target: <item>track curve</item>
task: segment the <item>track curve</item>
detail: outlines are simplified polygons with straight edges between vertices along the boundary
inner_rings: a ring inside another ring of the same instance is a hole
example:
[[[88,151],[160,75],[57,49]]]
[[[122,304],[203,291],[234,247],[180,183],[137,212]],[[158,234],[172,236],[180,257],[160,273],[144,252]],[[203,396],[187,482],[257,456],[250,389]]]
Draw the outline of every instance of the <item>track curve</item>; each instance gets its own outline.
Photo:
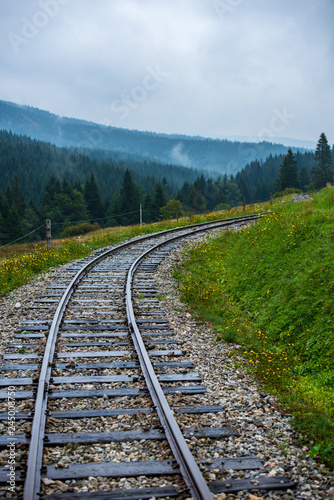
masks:
[[[133,278],[139,266],[149,254],[158,250],[162,246],[193,235],[218,228],[255,222],[259,215],[237,218],[174,229],[167,232],[162,232],[136,239],[100,253],[97,257],[88,260],[73,276],[61,297],[49,329],[37,385],[34,414],[32,423],[27,464],[27,470],[25,475],[24,500],[35,500],[40,499],[42,478],[46,476],[43,464],[43,448],[52,434],[46,434],[46,423],[49,397],[55,397],[52,387],[54,383],[61,384],[70,377],[57,377],[57,381],[51,377],[54,366],[54,357],[63,354],[57,352],[57,340],[60,329],[73,331],[78,324],[78,336],[87,335],[86,344],[78,343],[81,349],[87,345],[99,348],[100,342],[88,344],[90,336],[99,339],[99,335],[104,338],[112,337],[114,333],[106,334],[106,324],[113,333],[111,321],[103,320],[101,324],[100,333],[95,333],[100,326],[91,321],[67,320],[70,326],[64,326],[64,315],[68,305],[75,295],[81,296],[77,291],[90,272],[111,256],[127,252],[126,259],[132,259],[132,263],[127,271],[125,292],[126,300],[127,326],[130,330],[132,338],[146,383],[161,422],[165,434],[181,472],[187,489],[193,497],[200,499],[212,499],[212,494],[195,461],[176,422],[154,370],[140,332],[135,315],[132,299]],[[73,378],[74,383],[107,383],[113,381],[115,377],[85,376]],[[94,297],[94,289],[98,295],[106,284],[101,278],[102,288],[89,283],[81,294],[84,297]],[[77,357],[99,357],[106,358],[110,351],[103,352],[104,345],[101,352],[79,352]],[[72,359],[75,355],[69,346],[70,355],[64,352],[63,357]],[[86,334],[82,333],[85,327],[88,331],[93,323],[95,330]],[[115,328],[120,329],[121,321],[115,319]],[[81,302],[93,303],[95,299],[85,298]],[[120,295],[118,283],[114,296]],[[103,272],[103,268],[95,273],[101,277]],[[77,335],[72,333],[60,333],[64,336]],[[11,383],[22,384],[23,378],[16,383],[11,378]],[[141,389],[131,391],[135,394],[139,394]],[[123,262],[120,258],[119,268],[122,269]],[[126,342],[118,342],[119,345],[126,345]],[[95,473],[103,476],[102,467],[100,473]],[[131,498],[142,498],[140,495]],[[175,496],[175,492],[171,492],[171,496]],[[178,233],[174,236],[169,237],[173,233]],[[156,244],[157,239],[163,240]],[[104,388],[102,392],[109,392]],[[165,497],[169,490],[165,490]],[[148,245],[148,249],[142,247]]]

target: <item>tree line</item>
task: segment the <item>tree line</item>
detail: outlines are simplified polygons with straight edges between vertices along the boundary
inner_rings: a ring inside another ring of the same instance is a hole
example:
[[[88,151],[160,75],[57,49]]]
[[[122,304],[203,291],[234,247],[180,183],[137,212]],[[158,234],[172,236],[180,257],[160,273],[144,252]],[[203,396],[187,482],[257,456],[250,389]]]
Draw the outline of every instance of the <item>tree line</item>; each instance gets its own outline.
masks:
[[[270,194],[283,191],[287,188],[291,187],[302,190],[304,192],[325,187],[328,182],[333,183],[333,175],[332,166],[334,163],[334,146],[330,147],[326,136],[323,132],[320,136],[315,152],[293,153],[290,148],[286,155],[270,155],[264,162],[254,161],[247,165],[239,172],[235,176],[236,183],[242,195],[245,199],[246,203],[252,203],[269,199]]]
[[[177,217],[187,214],[218,210],[237,205],[244,201],[250,203],[269,199],[270,193],[280,192],[287,188],[296,188],[306,191],[310,189],[319,189],[334,181],[332,168],[334,152],[329,146],[326,136],[322,132],[315,152],[294,153],[289,149],[287,155],[269,156],[265,162],[252,162],[244,167],[235,177],[225,175],[217,178],[207,177],[203,174],[199,175],[191,182],[191,176],[176,190],[175,183],[167,180],[168,174],[147,184],[142,176],[143,183],[138,181],[133,171],[128,168],[120,169],[116,164],[113,172],[117,172],[117,188],[111,193],[103,191],[104,184],[102,179],[98,180],[94,168],[86,172],[86,177],[78,177],[67,171],[49,171],[49,176],[37,197],[34,190],[30,193],[26,191],[17,174],[8,182],[5,190],[0,190],[0,244],[6,244],[32,232],[26,238],[27,242],[45,238],[44,224],[46,219],[51,219],[53,236],[57,237],[75,234],[100,227],[135,224],[139,222],[139,207],[142,207],[142,221],[146,223],[157,221],[162,218]],[[78,229],[72,228],[81,224],[86,224]],[[36,155],[36,143],[32,148]],[[87,158],[87,165],[93,166]],[[119,181],[119,171],[123,175]]]
[[[228,179],[226,174],[223,179],[205,179],[203,175],[197,178],[194,183],[186,181],[178,191],[176,197],[172,197],[168,183],[165,177],[155,182],[154,190],[149,190],[134,180],[131,171],[126,168],[119,192],[110,200],[102,195],[93,171],[81,185],[78,181],[72,182],[64,176],[61,181],[52,173],[42,193],[41,203],[37,204],[31,198],[28,203],[17,176],[8,184],[4,193],[0,190],[0,243],[5,244],[15,240],[41,226],[36,236],[43,239],[45,234],[44,223],[47,218],[52,220],[52,232],[55,237],[70,235],[68,227],[85,222],[91,224],[95,222],[94,228],[134,224],[139,223],[139,207],[142,207],[142,222],[148,223],[171,217],[178,217],[186,213],[202,212],[206,210],[221,209],[241,202],[241,194],[232,176]],[[27,241],[35,241],[36,233],[27,236]]]

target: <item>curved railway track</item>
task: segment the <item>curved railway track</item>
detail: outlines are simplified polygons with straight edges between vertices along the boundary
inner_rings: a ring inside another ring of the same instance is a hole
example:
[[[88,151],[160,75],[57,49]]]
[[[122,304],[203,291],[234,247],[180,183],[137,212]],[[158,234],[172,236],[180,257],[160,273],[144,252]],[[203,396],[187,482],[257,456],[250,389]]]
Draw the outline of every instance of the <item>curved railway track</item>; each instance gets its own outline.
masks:
[[[254,222],[259,216],[249,216],[176,229],[143,237],[100,252],[67,268],[36,306],[36,317],[43,312],[43,317],[23,322],[4,358],[1,399],[9,402],[9,393],[13,393],[13,399],[26,402],[26,409],[15,415],[18,426],[15,435],[9,433],[0,437],[0,447],[16,450],[15,477],[10,475],[8,465],[0,470],[0,482],[5,483],[12,478],[20,486],[18,499],[33,500],[44,498],[50,500],[119,498],[184,498],[211,499],[213,494],[255,489],[285,489],[295,486],[283,477],[260,477],[254,481],[229,480],[209,482],[203,477],[204,463],[195,461],[188,444],[194,438],[202,442],[237,435],[234,429],[219,427],[179,428],[177,416],[183,414],[200,415],[223,411],[219,406],[200,405],[170,406],[169,401],[181,394],[194,398],[206,392],[191,363],[182,359],[184,352],[177,346],[156,296],[154,274],[158,265],[178,241],[196,237],[201,233]],[[211,462],[209,468],[218,470],[251,469],[261,468],[261,463],[253,457],[243,457],[237,460],[228,458]],[[114,452],[120,443],[136,443],[141,459],[134,457],[130,446],[130,455],[120,462]],[[86,449],[98,451],[99,460],[88,461]],[[84,491],[82,480],[93,482],[95,491]],[[11,421],[12,411],[1,412],[1,419]],[[131,478],[125,488],[124,478]],[[48,488],[52,484],[52,494]]]

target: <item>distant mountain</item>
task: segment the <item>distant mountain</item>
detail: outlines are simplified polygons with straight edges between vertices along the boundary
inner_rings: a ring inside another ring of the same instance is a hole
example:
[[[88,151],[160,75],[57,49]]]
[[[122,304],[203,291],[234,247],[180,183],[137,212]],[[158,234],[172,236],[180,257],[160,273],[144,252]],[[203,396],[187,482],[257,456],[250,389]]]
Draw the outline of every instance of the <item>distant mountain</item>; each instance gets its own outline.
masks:
[[[317,141],[302,140],[298,139],[283,137],[276,138],[272,136],[271,143],[284,145],[288,147],[295,148],[311,150],[316,150]],[[257,143],[261,142],[259,137],[234,136],[226,136],[226,139],[232,141],[249,142],[253,142]]]
[[[91,156],[107,158],[118,152],[124,159],[129,155],[152,161],[184,166],[206,171],[212,174],[234,174],[242,169],[246,164],[256,160],[264,160],[270,155],[286,154],[288,147],[280,144],[273,144],[269,142],[243,142],[176,135],[159,134],[151,132],[144,132],[100,125],[92,122],[64,117],[60,117],[52,113],[28,106],[24,106],[0,100],[0,129],[27,136],[63,147],[89,148]],[[293,152],[299,149],[292,147]]]

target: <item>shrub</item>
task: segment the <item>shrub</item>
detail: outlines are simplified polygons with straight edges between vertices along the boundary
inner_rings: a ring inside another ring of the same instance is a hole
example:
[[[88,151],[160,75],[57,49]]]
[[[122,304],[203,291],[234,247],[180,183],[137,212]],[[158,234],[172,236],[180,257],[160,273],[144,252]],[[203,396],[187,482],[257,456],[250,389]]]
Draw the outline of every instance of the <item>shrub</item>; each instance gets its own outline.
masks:
[[[83,222],[77,225],[65,227],[62,233],[62,237],[68,237],[80,235],[95,231],[101,229],[100,225],[96,222],[92,224],[88,222]]]

